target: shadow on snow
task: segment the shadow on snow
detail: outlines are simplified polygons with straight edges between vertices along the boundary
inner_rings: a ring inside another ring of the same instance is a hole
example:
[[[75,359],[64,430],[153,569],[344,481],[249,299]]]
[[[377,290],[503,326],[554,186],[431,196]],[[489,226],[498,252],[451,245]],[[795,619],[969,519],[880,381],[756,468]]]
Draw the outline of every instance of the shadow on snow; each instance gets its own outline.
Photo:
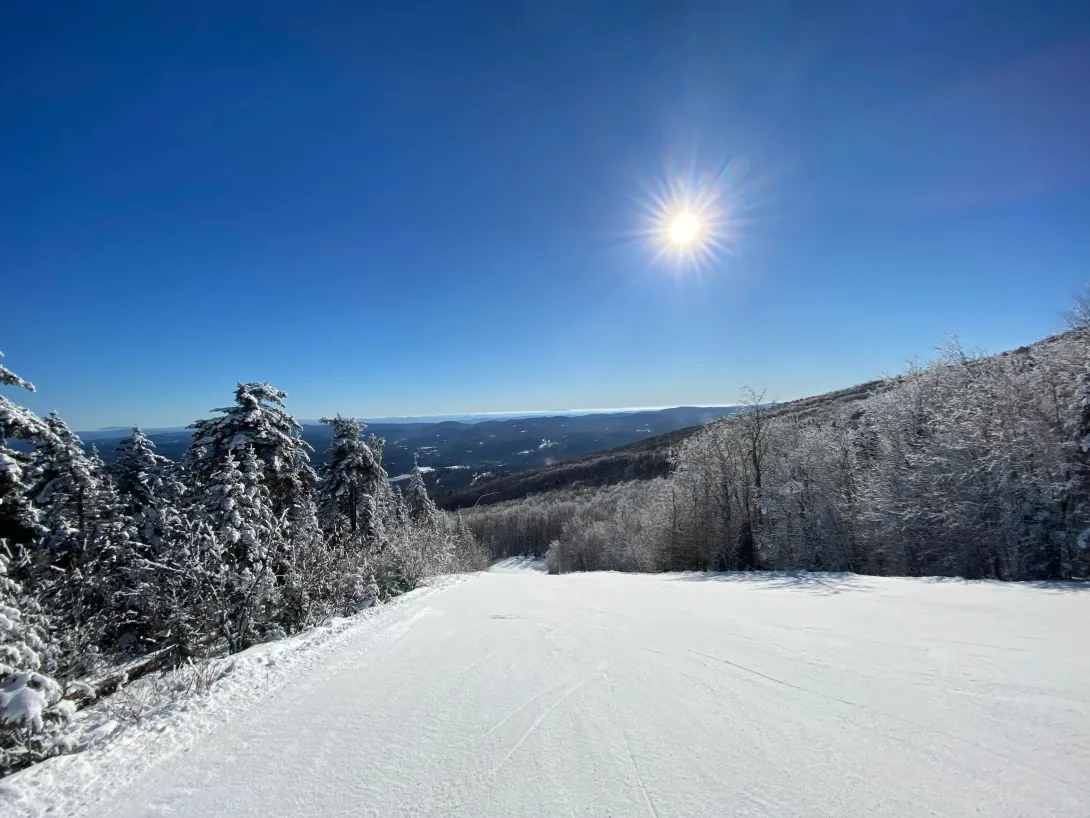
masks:
[[[872,591],[867,581],[869,577],[848,573],[812,573],[803,571],[771,572],[725,572],[687,573],[674,577],[674,581],[701,582],[725,582],[744,583],[755,586],[759,590],[799,590],[821,595],[833,595],[850,592]]]
[[[673,581],[704,582],[733,582],[750,584],[761,590],[800,590],[822,595],[834,595],[849,592],[862,592],[874,590],[869,580],[878,579],[910,579],[931,584],[946,583],[983,583],[1012,588],[1030,588],[1057,593],[1090,592],[1090,580],[1059,580],[1012,582],[997,580],[967,580],[961,577],[930,576],[926,577],[878,577],[849,573],[792,571],[780,572],[755,571],[751,572],[724,572],[686,573],[673,577]]]

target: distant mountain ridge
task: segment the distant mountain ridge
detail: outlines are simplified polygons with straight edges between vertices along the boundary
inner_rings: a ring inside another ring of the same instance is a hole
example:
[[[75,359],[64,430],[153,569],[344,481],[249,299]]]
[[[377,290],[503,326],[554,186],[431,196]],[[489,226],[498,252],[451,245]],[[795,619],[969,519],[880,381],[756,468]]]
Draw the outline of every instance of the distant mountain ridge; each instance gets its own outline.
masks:
[[[429,415],[391,416],[358,419],[369,424],[393,424],[398,425],[455,422],[467,424],[475,424],[494,420],[498,421],[548,417],[575,417],[595,415],[620,415],[679,410],[720,410],[730,408],[730,404],[712,405],[640,407],[514,411]],[[321,422],[316,419],[300,419],[301,424],[317,424]]]
[[[580,413],[479,419],[470,422],[447,419],[424,422],[368,422],[366,431],[386,440],[382,464],[393,479],[409,473],[415,460],[432,470],[425,474],[430,491],[439,496],[487,480],[629,444],[687,427],[700,425],[735,411],[736,407],[687,406],[653,410],[626,410],[604,413]],[[191,432],[184,428],[144,430],[162,455],[179,460],[191,441]],[[129,434],[129,427],[78,433],[87,446],[95,445],[105,461],[114,460],[116,443]],[[304,438],[314,449],[313,464],[323,465],[331,438],[330,427],[310,420],[302,421]]]

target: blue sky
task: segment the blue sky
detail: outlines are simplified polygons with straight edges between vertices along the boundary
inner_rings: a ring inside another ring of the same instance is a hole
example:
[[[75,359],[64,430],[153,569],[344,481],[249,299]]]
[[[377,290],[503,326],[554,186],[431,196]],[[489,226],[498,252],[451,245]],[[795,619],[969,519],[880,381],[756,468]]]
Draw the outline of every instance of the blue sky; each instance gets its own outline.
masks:
[[[956,331],[967,345],[998,351],[1056,331],[1071,296],[1090,278],[1090,10],[1084,2],[758,3],[685,2],[261,3],[9,4],[0,49],[0,282],[3,299],[0,344],[9,367],[38,385],[36,396],[12,396],[38,411],[58,410],[74,427],[182,425],[229,401],[236,380],[267,380],[290,393],[290,407],[301,418],[336,412],[366,416],[734,402],[745,384],[786,400],[894,372]],[[719,178],[726,250],[699,267],[656,255],[646,211],[653,191]]]

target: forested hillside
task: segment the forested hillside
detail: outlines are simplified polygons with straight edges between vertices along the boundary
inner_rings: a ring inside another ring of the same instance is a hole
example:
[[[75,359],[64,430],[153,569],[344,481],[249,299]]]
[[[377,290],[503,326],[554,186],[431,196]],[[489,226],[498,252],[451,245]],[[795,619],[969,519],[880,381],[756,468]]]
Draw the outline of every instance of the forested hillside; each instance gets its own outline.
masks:
[[[931,363],[911,367],[901,376],[790,404],[771,406],[751,391],[745,411],[682,436],[671,451],[669,475],[602,488],[584,487],[537,495],[467,512],[467,522],[497,556],[522,553],[543,554],[554,572],[607,569],[624,571],[798,569],[898,575],[954,575],[1008,579],[1052,579],[1086,576],[1090,567],[1086,533],[1090,524],[1090,390],[1088,329],[1077,329],[1017,350],[989,357],[970,353],[951,340]]]
[[[71,747],[66,729],[77,707],[148,671],[187,665],[211,654],[233,653],[371,605],[415,587],[425,575],[484,567],[485,555],[461,521],[434,508],[419,468],[413,468],[404,493],[390,482],[382,464],[384,440],[363,435],[363,423],[339,416],[322,420],[330,428],[327,464],[318,471],[311,466],[312,451],[285,405],[285,394],[266,383],[239,384],[232,404],[191,425],[192,439],[179,463],[163,457],[138,427],[117,444],[116,458],[107,466],[96,450],[87,455],[79,439],[55,413],[44,419],[0,396],[0,775]],[[0,365],[0,386],[34,390],[32,385]]]
[[[478,482],[460,489],[438,493],[435,500],[440,507],[452,510],[479,505],[488,505],[564,488],[598,486],[639,479],[649,479],[667,474],[670,470],[669,453],[673,447],[696,432],[701,427],[689,427],[603,452],[598,452],[536,468],[519,471],[513,474]]]
[[[688,427],[606,451],[602,451],[532,469],[527,469],[501,478],[478,482],[469,487],[440,493],[435,498],[441,508],[452,509],[489,505],[555,490],[604,486],[634,480],[645,480],[669,474],[673,467],[673,454],[681,444],[703,429],[703,425]],[[795,413],[800,417],[864,399],[887,384],[883,381],[874,381],[821,395],[762,407],[770,414]],[[743,407],[735,406],[721,417],[733,414]]]

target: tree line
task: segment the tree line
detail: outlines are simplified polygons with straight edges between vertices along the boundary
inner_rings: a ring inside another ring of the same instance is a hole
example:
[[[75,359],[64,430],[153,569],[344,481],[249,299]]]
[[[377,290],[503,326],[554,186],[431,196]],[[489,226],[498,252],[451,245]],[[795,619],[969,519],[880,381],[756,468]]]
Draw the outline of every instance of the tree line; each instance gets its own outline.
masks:
[[[265,383],[239,383],[232,404],[191,425],[193,440],[180,463],[163,458],[139,428],[120,442],[117,460],[107,467],[94,449],[89,453],[56,412],[42,418],[0,394],[0,775],[67,749],[65,731],[77,707],[138,673],[173,667],[292,634],[334,615],[346,615],[411,589],[429,574],[485,568],[488,558],[459,517],[435,509],[419,468],[414,468],[404,493],[390,484],[382,465],[383,439],[364,435],[364,423],[340,416],[322,419],[334,432],[327,465],[315,471],[300,426],[285,408],[285,393]],[[0,386],[34,390],[32,384],[0,365]]]
[[[673,453],[669,477],[603,488],[551,493],[467,512],[467,523],[497,557],[521,552],[545,556],[551,571],[802,570],[914,576],[937,575],[1014,580],[1064,579],[1090,576],[1090,330],[1079,328],[1014,352],[988,357],[964,350],[955,339],[941,348],[937,359],[863,390],[851,402],[811,401],[777,407],[752,390],[746,394],[747,410],[713,423],[683,441]]]

